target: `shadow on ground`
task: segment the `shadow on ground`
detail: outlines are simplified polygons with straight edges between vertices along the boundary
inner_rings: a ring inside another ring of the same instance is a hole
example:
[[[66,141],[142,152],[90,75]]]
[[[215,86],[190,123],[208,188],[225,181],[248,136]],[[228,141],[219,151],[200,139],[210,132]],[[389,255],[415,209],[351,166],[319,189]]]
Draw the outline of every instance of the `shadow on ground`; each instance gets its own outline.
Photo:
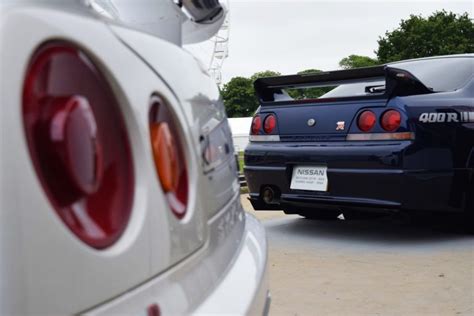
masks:
[[[417,246],[429,244],[436,244],[456,241],[456,245],[464,241],[471,244],[474,248],[474,236],[468,233],[463,227],[459,220],[433,221],[419,222],[415,223],[389,217],[380,219],[364,220],[350,220],[322,221],[306,219],[296,215],[264,221],[268,233],[270,237],[284,236],[286,239],[291,238],[302,238],[307,242],[311,239],[319,241],[324,240],[330,240],[334,242],[345,242],[384,245],[397,246]]]

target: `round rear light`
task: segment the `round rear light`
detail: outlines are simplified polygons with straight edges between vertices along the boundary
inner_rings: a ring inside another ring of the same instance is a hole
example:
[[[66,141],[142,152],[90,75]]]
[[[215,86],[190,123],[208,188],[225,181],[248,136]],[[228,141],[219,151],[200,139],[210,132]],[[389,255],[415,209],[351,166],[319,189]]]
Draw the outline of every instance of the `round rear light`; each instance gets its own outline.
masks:
[[[399,112],[395,110],[387,110],[382,116],[381,121],[381,125],[383,129],[389,132],[392,132],[396,130],[400,127],[401,121],[401,116]]]
[[[374,113],[372,111],[366,110],[359,115],[358,122],[358,126],[361,131],[366,132],[370,131],[375,125],[376,121],[376,117]]]
[[[264,121],[264,129],[265,133],[270,134],[275,129],[276,125],[276,120],[275,115],[271,114],[267,116]]]
[[[262,126],[261,117],[258,115],[257,115],[253,118],[251,128],[251,134],[253,135],[257,135],[259,132]]]
[[[61,42],[55,42],[44,45],[34,54],[27,71],[23,92],[23,119],[29,151],[37,174],[45,192],[58,215],[74,234],[87,244],[95,248],[105,248],[117,241],[127,226],[132,209],[134,181],[132,157],[125,125],[117,102],[109,85],[91,59],[78,49],[70,44]]]
[[[175,216],[180,219],[184,217],[186,213],[188,201],[188,175],[183,148],[183,144],[180,138],[178,127],[170,110],[166,102],[157,96],[152,96],[150,114],[150,133],[153,156],[158,177],[170,207]]]

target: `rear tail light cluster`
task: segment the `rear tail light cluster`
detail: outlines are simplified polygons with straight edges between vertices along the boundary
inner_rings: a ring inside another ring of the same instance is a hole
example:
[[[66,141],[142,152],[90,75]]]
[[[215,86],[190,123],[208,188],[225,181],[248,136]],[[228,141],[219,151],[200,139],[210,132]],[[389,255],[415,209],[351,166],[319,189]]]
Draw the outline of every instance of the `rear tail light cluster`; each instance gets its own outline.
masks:
[[[250,134],[250,141],[260,141],[264,142],[273,141],[281,141],[277,132],[277,120],[275,114],[258,114],[253,118],[252,122]]]
[[[121,235],[127,226],[132,209],[134,183],[133,166],[130,146],[123,118],[118,104],[110,87],[98,68],[81,50],[70,44],[61,42],[53,42],[43,45],[34,55],[27,70],[23,93],[23,119],[26,137],[31,158],[42,186],[58,215],[72,232],[83,241],[92,247],[100,249],[112,245]]]
[[[387,110],[382,116],[381,121],[381,125],[383,129],[389,132],[393,132],[397,130],[400,126],[401,122],[401,116],[399,112],[395,110]]]
[[[382,114],[380,121],[380,125],[385,131],[392,132],[396,131],[400,127],[401,123],[401,116],[399,111],[393,110],[388,110]],[[365,110],[359,115],[358,119],[357,124],[360,130],[364,132],[370,132],[376,124],[377,120],[376,116],[373,112],[369,110]]]
[[[267,134],[271,134],[274,130],[276,126],[276,120],[275,115],[271,114],[267,116],[264,121],[264,132]]]
[[[184,217],[186,213],[188,201],[188,171],[186,166],[183,145],[177,125],[167,103],[160,96],[153,96],[151,100],[151,105],[149,117],[151,143],[155,165],[159,180],[169,205],[176,217],[180,219]]]
[[[261,129],[262,125],[262,121],[260,115],[255,115],[252,121],[251,130],[251,134],[254,135],[258,135]]]
[[[399,111],[391,109],[384,112],[382,114],[379,121],[380,125],[384,132],[382,133],[376,133],[372,132],[377,123],[377,117],[375,113],[370,110],[365,110],[359,114],[357,121],[357,126],[362,133],[348,134],[346,138],[348,140],[409,140],[415,137],[413,132],[396,132],[401,127],[401,115]]]
[[[372,111],[366,110],[359,115],[358,124],[359,129],[364,132],[368,132],[375,126],[376,122],[376,117],[374,113]]]

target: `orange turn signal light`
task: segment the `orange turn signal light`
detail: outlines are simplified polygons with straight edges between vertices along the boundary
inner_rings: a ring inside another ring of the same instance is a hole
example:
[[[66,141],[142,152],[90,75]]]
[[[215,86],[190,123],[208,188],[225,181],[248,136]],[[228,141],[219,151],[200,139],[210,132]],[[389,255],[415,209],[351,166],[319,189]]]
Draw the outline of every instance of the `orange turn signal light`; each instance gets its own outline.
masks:
[[[177,188],[179,181],[178,151],[175,140],[172,134],[168,123],[164,122],[150,124],[151,138],[154,160],[155,165],[158,172],[160,182],[164,191],[167,192],[173,191]]]
[[[156,169],[157,175],[166,199],[171,210],[178,219],[182,219],[186,215],[188,200],[188,174],[185,156],[183,139],[180,137],[178,121],[174,119],[172,109],[164,99],[157,95],[152,95],[150,102],[149,122],[150,136],[153,158]]]

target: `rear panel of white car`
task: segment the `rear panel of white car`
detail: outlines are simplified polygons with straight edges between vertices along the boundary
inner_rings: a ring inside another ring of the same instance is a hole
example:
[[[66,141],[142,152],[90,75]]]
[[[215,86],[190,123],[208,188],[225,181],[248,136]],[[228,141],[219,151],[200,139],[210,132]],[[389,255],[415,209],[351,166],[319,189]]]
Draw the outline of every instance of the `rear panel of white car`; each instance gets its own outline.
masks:
[[[202,162],[202,177],[198,189],[201,195],[201,200],[204,209],[208,211],[209,218],[223,207],[230,199],[241,191],[237,177],[237,169],[230,130],[218,89],[205,70],[191,55],[178,47],[157,39],[152,36],[113,25],[112,29],[116,35],[151,66],[161,78],[165,78],[172,88],[183,107],[187,123],[191,126],[193,138],[196,147],[200,148],[199,158]],[[208,144],[215,146],[216,157],[206,163],[205,150]]]
[[[251,225],[260,239],[265,240],[263,231],[251,220],[246,222],[239,200],[235,164],[229,130],[217,87],[192,57],[173,44],[117,26],[111,26],[93,18],[79,6],[70,12],[65,8],[29,5],[0,7],[0,107],[1,147],[0,264],[0,314],[64,314],[84,312],[144,312],[152,303],[157,304],[164,314],[189,313],[201,305],[215,288],[231,263],[240,260],[246,267],[261,266],[241,280],[253,283],[254,295],[267,292],[262,267],[266,260],[266,245],[253,234],[243,234],[245,225]],[[69,43],[89,57],[111,87],[123,117],[130,144],[134,178],[133,200],[130,219],[119,240],[105,249],[96,249],[87,245],[74,235],[57,214],[43,189],[30,155],[23,125],[22,98],[23,84],[32,55],[43,44],[52,41]],[[189,181],[187,212],[182,219],[177,218],[170,209],[156,173],[150,141],[149,119],[150,99],[154,94],[164,100],[178,123],[184,148]],[[214,133],[225,135],[216,138],[224,141],[216,147],[221,154],[209,164],[202,160],[206,153],[206,141]],[[248,256],[234,257],[241,247],[249,247]],[[250,305],[242,304],[239,313],[249,311]],[[217,307],[211,304],[203,312]]]
[[[2,215],[11,216],[14,211],[14,221],[3,221],[2,233],[6,237],[1,240],[10,251],[2,253],[2,262],[11,261],[2,272],[2,284],[16,284],[22,296],[13,310],[31,314],[55,311],[59,313],[78,312],[117,295],[133,286],[138,285],[150,277],[150,252],[152,245],[160,255],[156,265],[163,269],[169,266],[171,258],[169,226],[167,212],[149,212],[154,208],[163,208],[163,195],[158,186],[156,177],[149,177],[155,172],[150,153],[147,122],[150,93],[157,89],[170,98],[174,97],[162,82],[139,60],[118,41],[105,25],[88,18],[44,8],[12,8],[2,19],[2,30],[10,30],[2,33],[2,54],[8,54],[13,58],[1,58],[12,62],[2,65],[2,103],[11,105],[2,107],[2,130],[2,148],[4,155],[2,159],[2,192],[6,195],[2,199]],[[35,50],[46,41],[58,39],[73,42],[95,60],[113,87],[119,101],[130,139],[134,164],[135,190],[131,217],[127,228],[118,242],[105,250],[96,250],[84,244],[73,235],[57,216],[42,188],[34,169],[26,144],[21,107],[23,81],[30,58]],[[4,289],[2,293],[2,308],[14,302],[8,298],[13,293]],[[152,232],[160,242],[153,245],[150,238],[152,223],[158,221],[161,225]],[[139,82],[129,79],[134,77],[144,79]],[[11,266],[18,272],[11,274]],[[129,67],[121,67],[125,61]]]

